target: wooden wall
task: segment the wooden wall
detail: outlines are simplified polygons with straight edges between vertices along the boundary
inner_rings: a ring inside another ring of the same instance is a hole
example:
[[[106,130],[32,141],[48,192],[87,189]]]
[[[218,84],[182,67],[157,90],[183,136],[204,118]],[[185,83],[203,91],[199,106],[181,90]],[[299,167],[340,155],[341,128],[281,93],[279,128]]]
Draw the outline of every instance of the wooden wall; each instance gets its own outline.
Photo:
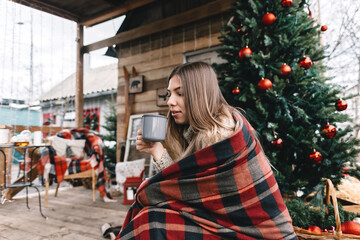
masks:
[[[219,38],[221,28],[229,18],[222,14],[193,23],[188,24],[163,32],[159,33],[120,45],[118,53],[119,59],[117,106],[118,131],[117,134],[118,143],[125,141],[124,137],[126,133],[125,124],[124,87],[125,83],[124,76],[123,67],[126,67],[129,73],[134,66],[138,75],[144,75],[144,92],[135,94],[134,99],[134,103],[131,108],[131,115],[152,112],[159,112],[160,114],[167,115],[168,107],[158,107],[156,104],[156,88],[167,87],[167,79],[173,68],[178,65],[184,63],[184,53],[191,52],[220,45]],[[118,160],[121,152],[118,148]]]

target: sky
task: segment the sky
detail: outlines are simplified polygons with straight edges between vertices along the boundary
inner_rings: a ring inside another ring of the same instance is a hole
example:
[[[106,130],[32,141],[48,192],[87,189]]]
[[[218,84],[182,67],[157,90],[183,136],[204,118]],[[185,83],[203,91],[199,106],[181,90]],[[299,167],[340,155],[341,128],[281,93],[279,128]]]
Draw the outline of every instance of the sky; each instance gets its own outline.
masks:
[[[76,23],[6,0],[0,0],[0,98],[10,98],[34,101],[39,96],[64,79],[75,72],[76,48]],[[321,25],[328,25],[328,31],[321,33],[324,45],[329,45],[327,54],[332,50],[339,36],[345,34],[342,23],[344,13],[351,14],[360,4],[355,1],[345,0],[341,1],[335,0],[310,0],[311,4],[310,8],[314,18],[320,20]],[[347,40],[341,45],[332,56],[341,55],[325,62],[330,67],[325,75],[334,78],[333,83],[342,84],[344,90],[358,82],[359,67],[353,53],[342,49],[348,47]],[[121,17],[90,28],[84,28],[84,45],[95,42],[115,35],[125,17]],[[116,63],[116,58],[103,56],[106,50],[106,48],[91,52],[90,68]],[[31,84],[30,76],[31,54],[31,15],[33,24],[33,58],[33,97],[30,96],[29,91]],[[320,19],[319,17],[318,4],[320,4]],[[358,11],[355,19],[360,19]],[[356,34],[360,34],[358,30]]]
[[[31,102],[37,100],[36,98],[76,71],[76,24],[77,23],[6,0],[0,0],[0,99],[4,98],[19,99]],[[108,21],[90,28],[84,28],[84,45],[114,36],[125,17],[123,16],[116,19]],[[118,63],[116,58],[104,56],[106,48],[94,51],[90,53],[90,67],[94,68],[110,64]],[[31,84],[30,72],[31,60],[31,34],[33,37],[33,55],[32,59],[33,79],[33,97],[31,98],[29,91]],[[32,35],[31,32],[31,18],[32,20]]]

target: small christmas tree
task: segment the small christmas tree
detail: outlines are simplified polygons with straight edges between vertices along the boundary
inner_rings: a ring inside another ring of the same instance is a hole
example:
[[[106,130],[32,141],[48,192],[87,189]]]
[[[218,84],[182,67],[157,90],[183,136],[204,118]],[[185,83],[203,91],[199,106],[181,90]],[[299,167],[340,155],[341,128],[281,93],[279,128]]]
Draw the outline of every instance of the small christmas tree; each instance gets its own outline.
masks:
[[[105,115],[105,123],[102,127],[106,129],[108,133],[107,134],[103,136],[104,142],[105,141],[110,144],[105,144],[105,165],[108,170],[113,174],[115,173],[116,158],[116,142],[117,124],[116,107],[116,103],[113,101],[109,101],[108,104],[109,108],[109,112]],[[115,143],[115,144],[111,144],[111,143]]]
[[[320,27],[312,18],[306,0],[285,0],[243,1],[239,0],[233,3],[231,10],[231,19],[223,29],[220,39],[224,47],[218,53],[227,62],[215,66],[219,74],[219,83],[224,96],[231,105],[239,107],[246,111],[246,116],[259,134],[266,154],[274,168],[274,172],[282,193],[293,194],[301,190],[306,195],[314,190],[315,186],[319,184],[323,178],[330,178],[336,186],[342,178],[344,163],[349,162],[354,162],[359,151],[353,147],[360,143],[350,135],[351,127],[341,128],[337,127],[337,123],[348,121],[348,115],[339,112],[347,107],[344,100],[338,103],[339,87],[329,84],[329,79],[324,76],[325,67],[321,61],[324,57],[324,50],[319,41],[321,32]]]

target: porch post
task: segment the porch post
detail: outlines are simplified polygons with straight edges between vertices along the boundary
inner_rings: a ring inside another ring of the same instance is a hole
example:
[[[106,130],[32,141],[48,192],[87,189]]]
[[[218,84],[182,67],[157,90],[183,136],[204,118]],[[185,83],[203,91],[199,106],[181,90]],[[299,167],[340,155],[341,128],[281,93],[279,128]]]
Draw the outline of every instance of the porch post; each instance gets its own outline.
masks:
[[[77,51],[76,72],[76,81],[75,102],[75,124],[76,128],[80,128],[83,127],[83,108],[84,104],[83,95],[83,56],[84,54],[82,50],[83,44],[83,26],[79,24],[77,24]]]

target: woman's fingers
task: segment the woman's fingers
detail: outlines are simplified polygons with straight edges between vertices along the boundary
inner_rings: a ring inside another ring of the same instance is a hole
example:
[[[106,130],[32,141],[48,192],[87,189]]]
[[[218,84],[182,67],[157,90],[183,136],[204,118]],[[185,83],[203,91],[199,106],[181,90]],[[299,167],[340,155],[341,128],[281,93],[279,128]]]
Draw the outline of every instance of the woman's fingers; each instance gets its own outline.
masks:
[[[142,140],[141,136],[137,136],[136,144],[136,148],[138,151],[142,151],[150,153],[151,151],[152,146],[153,148],[153,143],[151,142],[146,142]]]
[[[154,148],[155,142],[145,142],[142,138],[142,130],[140,129],[139,128],[137,132],[136,143],[136,148],[138,151],[150,153],[152,154],[154,150]]]

